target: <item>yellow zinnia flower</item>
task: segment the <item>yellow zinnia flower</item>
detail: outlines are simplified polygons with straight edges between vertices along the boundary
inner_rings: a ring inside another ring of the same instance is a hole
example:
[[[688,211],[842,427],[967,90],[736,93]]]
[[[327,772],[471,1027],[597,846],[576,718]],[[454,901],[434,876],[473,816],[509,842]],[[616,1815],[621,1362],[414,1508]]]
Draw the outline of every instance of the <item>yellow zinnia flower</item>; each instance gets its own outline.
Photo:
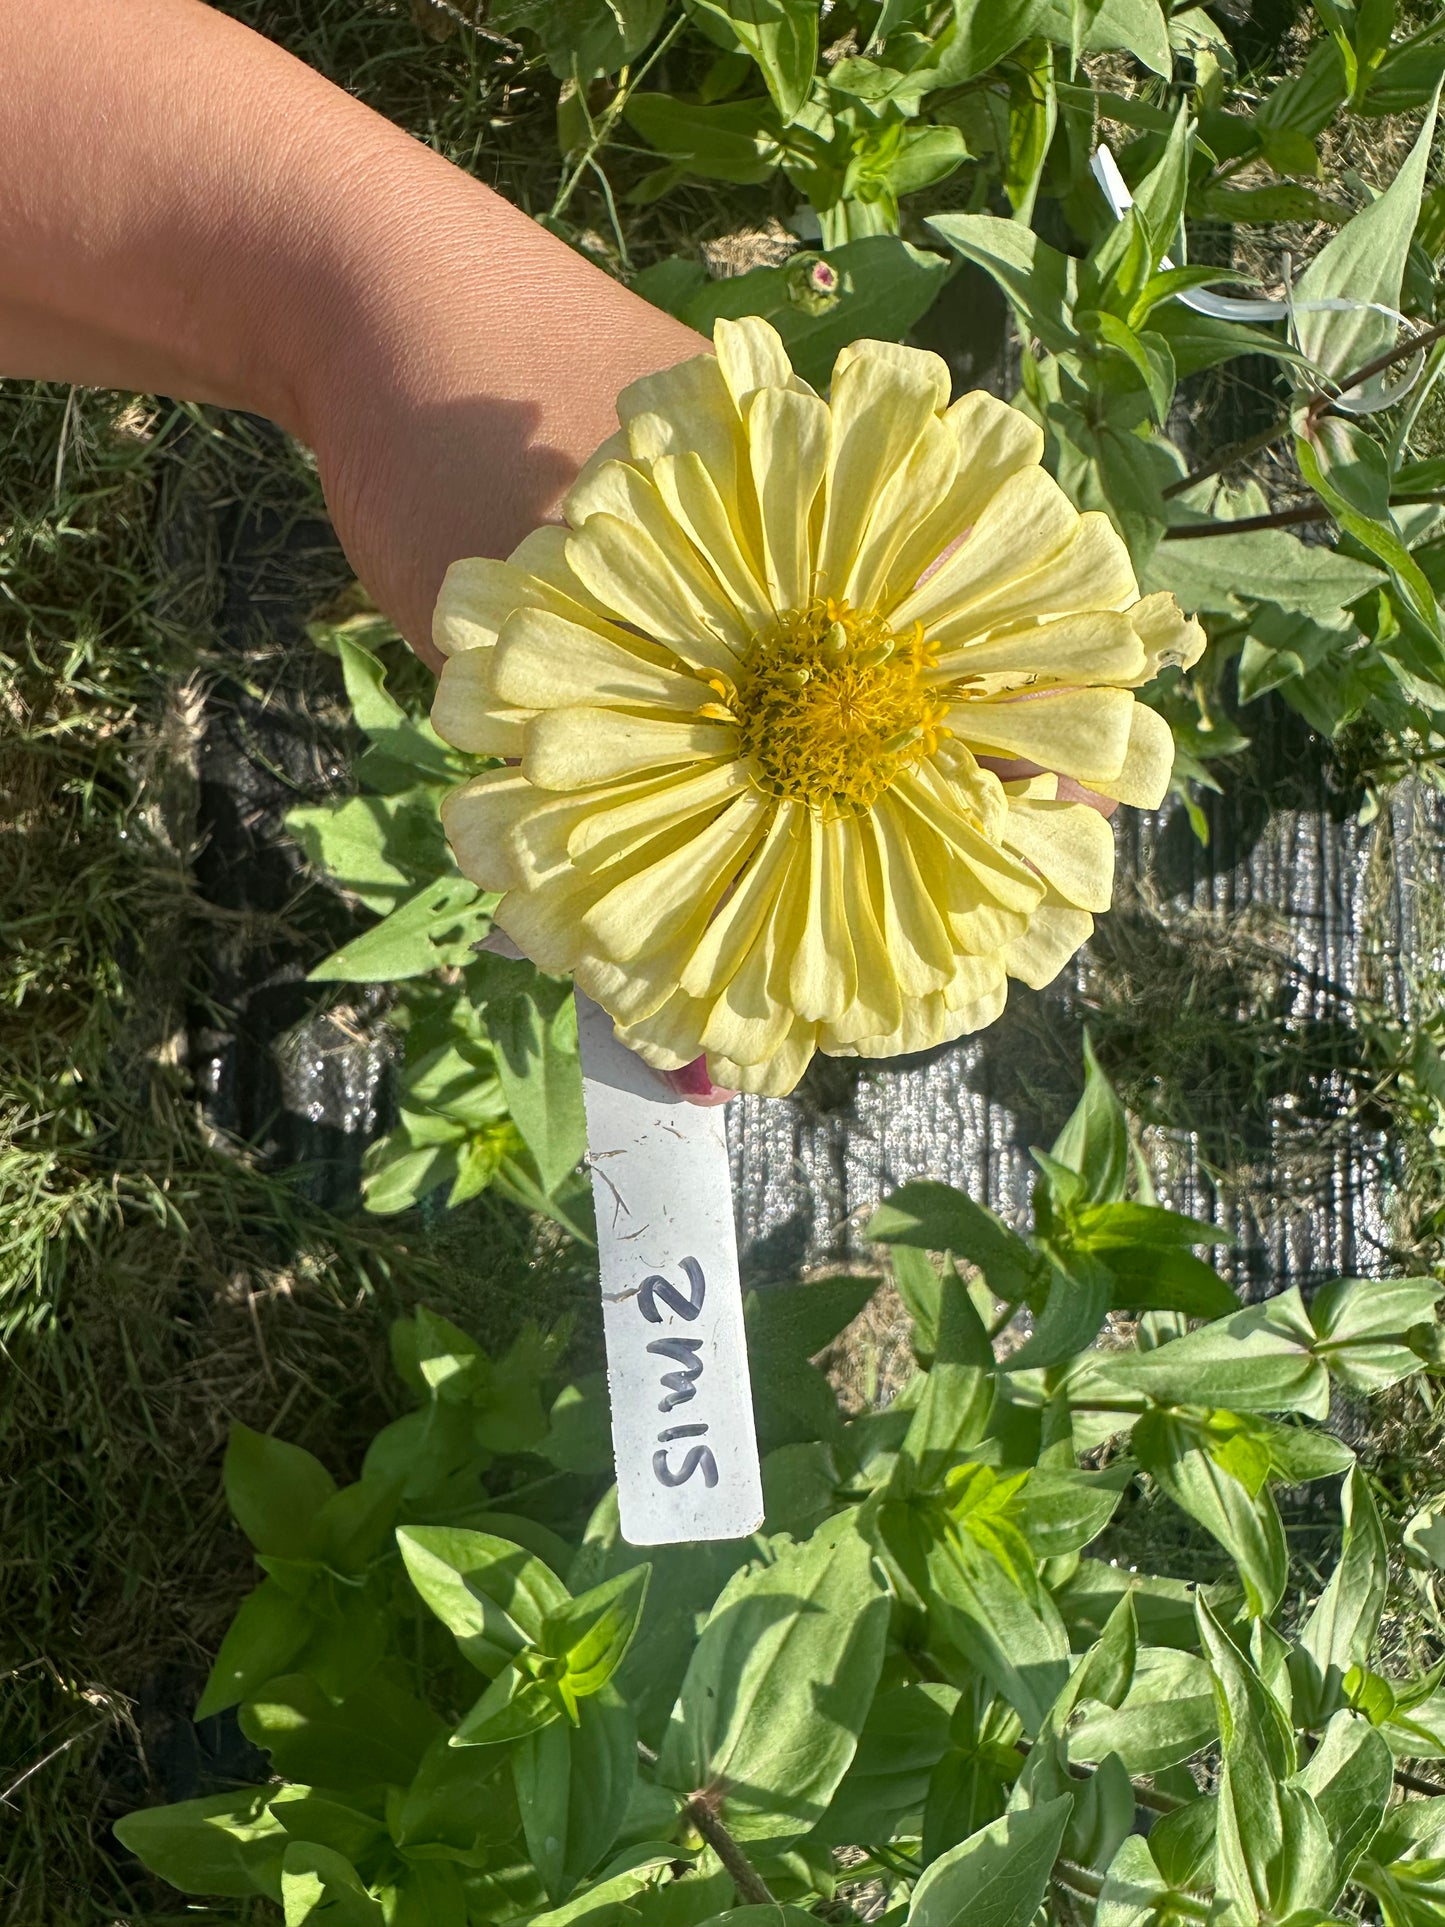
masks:
[[[432,717],[439,732],[460,748],[516,761],[478,776],[448,800],[443,817],[462,872],[501,896],[495,920],[544,970],[572,973],[647,1061],[667,1071],[704,1057],[716,1083],[778,1095],[792,1089],[815,1050],[874,1058],[919,1050],[987,1024],[1001,1012],[1010,975],[1038,987],[1053,979],[1110,903],[1114,846],[1108,823],[1088,805],[1058,799],[1054,774],[1003,781],[983,759],[1034,763],[1129,804],[1157,806],[1168,787],[1174,749],[1166,723],[1131,694],[1167,661],[1192,663],[1204,640],[1169,596],[1140,597],[1125,547],[1103,514],[1077,512],[1040,465],[1042,431],[1024,415],[981,391],[950,405],[947,365],[934,354],[863,340],[839,353],[827,402],[794,374],[775,330],[752,319],[717,323],[714,352],[633,384],[618,401],[622,432],[590,461],[565,503],[566,526],[539,529],[507,561],[463,560],[447,573],[434,628],[445,662]]]

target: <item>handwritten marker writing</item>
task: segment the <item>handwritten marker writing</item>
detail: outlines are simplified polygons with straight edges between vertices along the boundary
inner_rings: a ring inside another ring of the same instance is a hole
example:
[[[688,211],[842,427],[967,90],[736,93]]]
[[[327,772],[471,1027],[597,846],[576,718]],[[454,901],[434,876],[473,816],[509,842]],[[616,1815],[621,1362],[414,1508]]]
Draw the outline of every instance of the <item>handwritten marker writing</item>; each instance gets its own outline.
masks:
[[[763,1504],[748,1371],[723,1111],[692,1105],[672,1092],[613,1035],[612,1019],[578,993],[578,1026],[598,1241],[614,1445],[622,1534],[631,1544],[648,1545],[747,1536],[762,1524]]]

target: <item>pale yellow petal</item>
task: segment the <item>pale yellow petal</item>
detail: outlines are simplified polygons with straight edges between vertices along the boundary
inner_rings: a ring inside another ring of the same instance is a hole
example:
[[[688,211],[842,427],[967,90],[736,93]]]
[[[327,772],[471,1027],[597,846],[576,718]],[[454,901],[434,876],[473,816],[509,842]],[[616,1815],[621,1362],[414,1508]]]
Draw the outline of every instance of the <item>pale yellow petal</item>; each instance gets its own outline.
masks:
[[[750,628],[759,628],[772,617],[771,603],[761,580],[760,531],[755,504],[749,502],[746,522],[739,502],[726,503],[698,455],[692,452],[661,458],[653,466],[653,478],[661,496],[676,521],[705,559],[727,595]]]
[[[1066,687],[1049,693],[963,702],[950,713],[949,726],[973,752],[1024,759],[1092,786],[1118,777],[1124,766],[1134,700],[1128,691],[1108,687],[1077,689]]]
[[[655,1070],[668,1071],[683,1069],[702,1055],[698,1040],[705,1009],[679,991],[673,991],[655,1008],[636,1018],[621,1018],[615,1025],[615,1035]],[[584,988],[605,1008],[609,1008],[602,995],[597,995],[584,982]],[[578,981],[583,983],[587,968],[585,964],[578,970]]]
[[[939,414],[948,407],[952,384],[952,378],[946,361],[936,353],[885,340],[863,338],[844,346],[835,357],[832,371],[830,392],[835,392],[843,372],[860,360],[871,360],[894,369],[901,381],[911,388],[925,388],[930,396],[930,409]]]
[[[798,1020],[765,1058],[756,1062],[736,1063],[720,1053],[709,1052],[707,1058],[709,1075],[719,1086],[760,1095],[778,1097],[788,1095],[797,1085],[817,1049],[818,1025]]]
[[[716,699],[702,681],[665,665],[665,652],[618,630],[616,641],[545,610],[521,610],[509,617],[491,659],[491,687],[499,704],[531,710],[577,706],[662,708],[693,716],[702,703]],[[474,651],[446,666],[460,671],[482,653]]]
[[[1085,911],[1061,904],[1044,903],[1035,913],[1026,931],[1010,944],[1005,953],[1008,974],[1035,989],[1041,989],[1053,981],[1092,933],[1094,919]]]
[[[543,712],[529,727],[522,767],[528,780],[543,790],[571,791],[670,766],[733,755],[737,733],[731,726],[707,722],[663,720],[585,706]]]
[[[617,407],[633,459],[644,463],[688,451],[697,452],[725,497],[735,486],[743,450],[743,440],[736,411],[715,356],[705,353],[633,383],[619,395]]]
[[[867,1058],[887,1058],[929,1050],[994,1021],[1005,1005],[1008,985],[999,954],[984,957],[963,959],[945,991],[935,992],[921,998],[905,1000],[899,1024],[890,1031],[858,1038],[846,1046],[832,1043],[824,1033],[823,1044],[838,1054]]]
[[[930,869],[942,876],[949,859],[946,844],[914,815],[885,795],[870,814],[869,825],[875,839],[882,878],[881,895],[886,946],[906,997],[916,998],[941,989],[955,970],[953,942],[940,900],[946,901],[946,882],[936,893],[925,879]]]
[[[1128,614],[1101,610],[1081,612],[1044,621],[997,629],[985,636],[939,653],[937,680],[975,677],[988,678],[988,693],[1001,688],[1024,688],[1036,683],[1116,684],[1132,686],[1145,672],[1144,649]]]
[[[957,444],[943,421],[934,415],[926,421],[912,450],[880,489],[843,591],[855,608],[886,608],[918,575],[907,558],[899,569],[898,556],[907,549],[914,531],[926,520],[951,490],[958,462]]]
[[[1013,474],[1038,464],[1043,452],[1043,430],[1021,412],[982,390],[964,395],[946,411],[942,421],[955,442],[957,457],[952,483],[941,501],[915,525],[899,548],[890,571],[887,596],[890,607],[908,595],[928,567],[978,519],[988,501]]]
[[[761,541],[767,589],[777,612],[805,607],[812,594],[814,569],[813,512],[826,468],[829,418],[827,405],[815,396],[779,389],[763,389],[754,396],[747,415],[750,460],[761,519]]]
[[[584,920],[590,941],[614,959],[623,963],[654,952],[684,928],[696,925],[699,931],[721,895],[739,872],[762,832],[769,811],[767,800],[752,789],[738,795],[701,829],[690,823],[671,834],[665,834],[602,874],[607,879],[618,868],[637,866],[588,909]],[[656,859],[647,862],[649,852],[660,845]]]
[[[730,897],[719,907],[681,973],[679,982],[692,994],[705,999],[721,995],[771,917],[791,858],[802,805],[790,803],[777,805],[764,837]]]
[[[1127,550],[1106,515],[1092,511],[1081,515],[1072,538],[1031,575],[1003,586],[966,608],[941,617],[930,629],[937,643],[946,648],[990,628],[1031,618],[1049,618],[1092,609],[1122,609],[1134,599],[1137,590]]]
[[[830,395],[829,447],[825,483],[825,504],[818,556],[819,592],[839,598],[847,593],[849,579],[877,498],[893,471],[905,461],[936,412],[937,386],[930,371],[880,355],[866,354],[847,362],[836,377]]]
[[[1028,863],[1067,904],[1084,910],[1103,911],[1111,907],[1115,841],[1110,823],[1088,804],[1025,800],[1012,803],[1005,828],[1004,846]]]
[[[987,620],[967,624],[963,618],[976,609],[1001,609],[995,620],[1010,620],[1008,593],[1054,562],[1074,537],[1081,518],[1052,477],[1033,465],[1010,476],[986,503],[963,542],[894,609],[894,625],[902,628],[920,619],[932,637],[975,634],[990,625]]]
[[[568,869],[539,886],[510,890],[495,908],[494,921],[539,968],[553,974],[568,974],[576,968],[583,946],[581,917],[602,886],[591,876]]]
[[[718,367],[740,417],[745,416],[748,400],[761,389],[773,388],[813,392],[795,375],[781,338],[771,324],[754,315],[734,320],[721,318],[715,323],[713,338]]]
[[[550,524],[529,534],[505,562],[484,558],[462,558],[451,565],[443,582],[433,620],[433,640],[445,656],[495,644],[502,625],[517,608],[527,607],[548,608],[573,620],[606,630],[610,627],[566,561],[567,530]]]
[[[593,528],[615,521],[627,526],[650,543],[660,558],[660,579],[677,586],[690,609],[694,624],[700,621],[708,638],[723,634],[737,646],[744,645],[752,629],[708,555],[691,539],[686,527],[673,514],[652,478],[629,464],[612,462],[602,465],[595,474],[588,497],[586,517],[567,547],[573,569],[586,580],[577,558]],[[661,640],[674,640],[639,623],[645,633],[657,634]],[[617,609],[624,619],[637,622],[628,609]],[[660,468],[667,458],[661,458],[654,468]]]
[[[593,870],[626,857],[669,825],[683,823],[721,807],[737,793],[752,786],[746,767],[731,760],[684,767],[651,784],[632,787],[614,802],[596,802],[579,820],[568,836],[568,854],[579,867]]]
[[[1136,700],[1132,702],[1127,748],[1121,771],[1099,784],[1102,793],[1131,806],[1148,809],[1159,808],[1168,792],[1175,758],[1174,739],[1167,721],[1145,703]]]
[[[432,727],[448,742],[469,753],[517,758],[522,754],[526,724],[533,711],[499,703],[496,697],[491,671],[495,651],[488,647],[469,649],[446,660],[437,684],[431,711]]]
[[[939,835],[948,846],[951,861],[943,881],[948,892],[947,901],[953,914],[966,913],[979,889],[1000,906],[1026,915],[1040,899],[1043,885],[1021,863],[1006,854],[978,830],[968,811],[925,763],[897,781],[892,794]]]
[[[838,1018],[854,999],[857,988],[856,963],[851,938],[840,901],[841,879],[840,824],[811,814],[806,819],[806,844],[798,856],[788,890],[797,892],[798,907],[788,920],[789,957],[780,956],[775,988],[788,996],[799,1017],[826,1023]]]
[[[688,545],[688,553],[683,553],[681,536],[665,550],[637,523],[598,513],[568,539],[569,561],[586,586],[613,614],[651,638],[671,644],[685,660],[710,670],[731,671],[750,638],[748,628],[709,572],[705,572]]]
[[[727,1058],[731,1065],[765,1063],[779,1050],[797,1020],[788,1000],[773,988],[779,960],[779,930],[782,919],[780,905],[771,905],[746,954],[711,1004],[700,1035],[711,1064],[715,1053]],[[730,1077],[724,1081],[743,1087],[739,1081]]]
[[[1166,667],[1175,666],[1188,670],[1202,655],[1206,640],[1202,625],[1194,618],[1186,618],[1173,595],[1166,592],[1158,592],[1142,598],[1127,610],[1128,618],[1138,634],[1146,656],[1146,664],[1139,681],[1150,680]]]
[[[461,873],[487,890],[511,890],[524,880],[507,842],[510,828],[536,806],[536,793],[517,770],[504,768],[483,772],[442,800],[441,819]]]
[[[902,1002],[898,975],[884,937],[882,925],[882,878],[874,841],[858,819],[844,818],[838,823],[841,895],[840,907],[855,961],[856,989],[852,1002],[825,1031],[825,1049],[835,1042],[891,1031],[901,1022]]]
[[[464,558],[454,561],[446,572],[433,615],[432,637],[436,647],[448,657],[493,644],[504,620],[526,600],[531,585],[528,576],[508,563],[489,558]]]

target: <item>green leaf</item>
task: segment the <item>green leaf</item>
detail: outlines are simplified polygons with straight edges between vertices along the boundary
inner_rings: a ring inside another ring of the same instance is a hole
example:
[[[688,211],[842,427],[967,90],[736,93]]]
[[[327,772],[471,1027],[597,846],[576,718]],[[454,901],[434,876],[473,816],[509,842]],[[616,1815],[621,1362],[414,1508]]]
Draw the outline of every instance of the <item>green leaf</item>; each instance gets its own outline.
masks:
[[[1169,1888],[1152,1857],[1152,1832],[1149,1842],[1135,1835],[1124,1840],[1108,1866],[1094,1911],[1092,1927],[1153,1927]]]
[[[453,783],[468,771],[468,763],[436,734],[429,722],[414,721],[386,688],[386,669],[377,656],[340,631],[335,636],[348,698],[355,721],[382,755],[439,783]]]
[[[1099,1472],[1037,1468],[1009,1501],[1008,1514],[1022,1531],[1037,1559],[1055,1558],[1083,1550],[1105,1529],[1117,1508],[1121,1494],[1131,1477],[1132,1469],[1127,1463]]]
[[[1132,1596],[1141,1639],[1148,1644],[1189,1650],[1197,1643],[1192,1588],[1182,1581],[1129,1572],[1099,1559],[1084,1558],[1070,1579],[1057,1588],[1057,1600],[1075,1645],[1089,1643],[1099,1637],[1125,1591]]]
[[[430,1610],[451,1630],[463,1654],[484,1673],[495,1673],[526,1645],[540,1642],[547,1615],[567,1605],[568,1591],[545,1564],[522,1547],[489,1534],[452,1527],[411,1526],[398,1530],[397,1542],[413,1585]]]
[[[625,119],[653,146],[685,171],[708,178],[745,184],[766,182],[781,160],[782,123],[771,101],[765,98],[696,105],[655,91],[632,94],[625,109]]]
[[[726,1788],[720,1818],[736,1838],[782,1847],[809,1830],[821,1817],[853,1756],[878,1680],[889,1613],[887,1593],[851,1514],[830,1521],[804,1545],[782,1549],[770,1563],[744,1569],[723,1589],[701,1633],[661,1748],[656,1779],[686,1795],[704,1785]]]
[[[866,1240],[949,1253],[978,1267],[997,1296],[1010,1301],[1021,1301],[1033,1287],[1042,1265],[1027,1243],[990,1210],[953,1187],[931,1181],[915,1181],[891,1193],[877,1209],[864,1231]]]
[[[916,1885],[906,1918],[907,1927],[998,1927],[1019,1927],[1031,1921],[1043,1899],[1071,1809],[1071,1799],[1066,1795],[1034,1807],[1006,1813],[933,1862]]]
[[[1032,1550],[1007,1511],[1017,1480],[1000,1481],[986,1466],[962,1467],[949,1479],[947,1530],[931,1535],[926,1547],[926,1585],[930,1619],[936,1614],[949,1637],[1017,1711],[1029,1732],[1037,1731],[1057,1698],[1068,1672],[1068,1640],[1056,1604],[1039,1580]],[[891,1508],[879,1512],[882,1525]]]
[[[1169,1885],[1177,1890],[1212,1884],[1218,1809],[1217,1797],[1186,1799],[1186,1804],[1155,1822],[1150,1831],[1148,1844],[1156,1864]]]
[[[1307,1321],[1296,1288],[1264,1303],[1244,1308],[1152,1350],[1089,1355],[1071,1374],[1068,1388],[1071,1401],[1084,1404],[1090,1392],[1108,1390],[1141,1396],[1162,1405],[1215,1406],[1236,1411],[1299,1412],[1322,1420],[1329,1411],[1329,1374],[1314,1354],[1314,1334]]]
[[[1288,1549],[1277,1507],[1266,1485],[1253,1492],[1221,1462],[1207,1431],[1164,1411],[1147,1412],[1133,1428],[1132,1445],[1141,1466],[1172,1500],[1207,1528],[1236,1561],[1251,1615],[1271,1615],[1281,1598],[1288,1575]]]
[[[828,1845],[851,1845],[866,1837],[918,1830],[911,1821],[921,1818],[933,1771],[949,1747],[949,1721],[960,1696],[957,1688],[931,1682],[907,1684],[880,1691],[871,1705],[852,1761],[814,1835]]]
[[[238,1422],[232,1423],[223,1470],[223,1482],[229,1510],[257,1551],[287,1558],[305,1558],[315,1552],[314,1529],[317,1514],[337,1490],[334,1479],[314,1456],[302,1448],[256,1432]]]
[[[384,1917],[380,1904],[370,1896],[352,1865],[340,1854],[322,1845],[293,1840],[287,1847],[282,1865],[281,1888],[285,1927],[383,1927]]]
[[[129,1813],[114,1823],[115,1837],[153,1873],[184,1893],[242,1897],[264,1894],[279,1899],[281,1861],[288,1835],[267,1809],[273,1788],[252,1788]]]
[[[818,0],[691,0],[691,11],[699,20],[717,22],[756,63],[782,120],[787,124],[797,115],[811,89],[818,52]]]
[[[1192,1318],[1213,1319],[1226,1315],[1239,1304],[1233,1289],[1209,1265],[1178,1247],[1109,1245],[1093,1253],[1111,1274],[1110,1307],[1136,1311],[1160,1310],[1176,1312]]]
[[[1072,316],[1077,293],[1077,263],[1070,257],[1042,242],[1032,231],[1015,222],[988,215],[953,214],[933,217],[925,223],[956,252],[989,273],[1022,317],[1030,333],[1052,354],[1070,353],[1080,345]]]
[[[423,886],[372,927],[315,966],[307,976],[310,982],[385,982],[423,976],[440,967],[465,965],[471,958],[474,946],[489,930],[495,897],[483,893],[466,879],[454,874]]]
[[[1390,475],[1385,453],[1360,425],[1327,417],[1295,441],[1301,473],[1333,514],[1342,529],[1385,565],[1402,593],[1436,636],[1440,634],[1439,614],[1432,586],[1408,549],[1389,510]]]
[[[709,336],[717,319],[757,314],[777,328],[800,376],[817,386],[826,387],[837,352],[857,338],[902,339],[931,306],[952,272],[949,261],[911,246],[892,234],[871,234],[828,249],[826,253],[794,256],[784,268],[756,268],[740,276],[694,284],[684,299],[666,301],[652,271],[638,278],[636,289],[700,332]],[[831,289],[820,295],[813,281],[817,272],[826,268]]]
[[[241,1729],[252,1743],[270,1751],[273,1770],[285,1779],[346,1791],[385,1782],[409,1784],[431,1742],[443,1724],[423,1702],[379,1676],[358,1682],[345,1698],[333,1701],[308,1674],[295,1674],[274,1679],[245,1705],[240,1716]]]
[[[624,1904],[653,1884],[675,1856],[646,1845],[637,1849],[633,1856],[620,1856],[633,1862],[614,1872],[607,1868],[598,1880],[557,1908],[526,1916],[526,1927],[628,1927],[630,1910]],[[509,1905],[506,1917],[516,1918],[515,1909]]]
[[[539,1643],[543,1652],[566,1660],[565,1690],[578,1699],[601,1691],[620,1665],[638,1630],[651,1575],[651,1565],[641,1564],[620,1573],[548,1613]]]
[[[1295,1736],[1288,1715],[1202,1596],[1197,1605],[1202,1646],[1214,1680],[1224,1760],[1219,1795],[1217,1883],[1230,1902],[1220,1917],[1227,1922],[1253,1922],[1258,1912],[1285,1917],[1297,1907],[1319,1906],[1332,1895],[1333,1861],[1325,1825],[1309,1793],[1291,1783],[1297,1764]]]
[[[937,1348],[902,1444],[892,1488],[897,1496],[936,1489],[948,1469],[982,1438],[993,1401],[995,1360],[988,1334],[962,1282],[952,1272],[942,1280]]]
[[[314,1620],[305,1603],[294,1597],[274,1579],[269,1577],[243,1601],[224,1638],[195,1711],[196,1720],[205,1719],[234,1705],[286,1669],[300,1653],[313,1632]]]
[[[993,68],[1031,36],[1039,32],[1052,11],[1051,0],[1016,0],[1015,4],[999,6],[996,0],[954,0],[952,25],[944,31],[939,43],[938,84],[955,87]]]
[[[512,1770],[529,1853],[552,1901],[560,1901],[591,1873],[611,1849],[624,1820],[636,1780],[637,1745],[636,1724],[629,1705],[610,1686],[580,1702],[576,1726],[559,1719],[522,1739],[512,1756]]]
[[[1084,1708],[1069,1730],[1069,1754],[1075,1761],[1098,1761],[1115,1752],[1133,1776],[1156,1773],[1186,1761],[1213,1743],[1218,1733],[1218,1717],[1209,1671],[1197,1656],[1170,1648],[1144,1647],[1139,1652],[1129,1691],[1117,1709]]]
[[[1285,608],[1329,617],[1381,585],[1385,575],[1375,564],[1347,557],[1323,545],[1307,545],[1280,528],[1196,539],[1172,539],[1159,545],[1140,583],[1146,593],[1167,588],[1175,594],[1186,611],[1241,615],[1250,600],[1269,600]],[[1268,596],[1255,594],[1267,588]]]
[[[428,877],[451,868],[437,807],[440,790],[420,788],[393,795],[360,794],[332,804],[298,806],[285,815],[286,830],[299,842],[311,864],[375,912],[386,913]]]
[[[664,0],[491,0],[486,19],[492,31],[515,36],[519,33],[536,36],[553,73],[560,78],[586,80],[615,73],[654,39],[664,18]]]
[[[744,1906],[710,1916],[700,1927],[816,1927],[816,1915],[792,1906],[774,1903]]]
[[[1433,103],[1410,154],[1389,188],[1332,237],[1294,288],[1299,348],[1338,381],[1395,345],[1398,322],[1364,303],[1399,310],[1407,254],[1416,224],[1429,163],[1435,119]],[[1361,306],[1346,312],[1308,313],[1308,302],[1339,298],[1359,302]]]
[[[487,1004],[486,1024],[497,1053],[497,1068],[508,1109],[535,1161],[545,1190],[554,1192],[581,1159],[587,1142],[576,1034],[575,1006],[569,997],[552,1014],[544,1010],[533,996],[517,995]]]
[[[1057,121],[1053,49],[1045,39],[1029,41],[1019,52],[1008,73],[1009,95],[1009,133],[1003,184],[1017,221],[1027,223],[1031,218],[1047,156]]]
[[[1348,1711],[1339,1711],[1329,1720],[1311,1757],[1298,1776],[1298,1785],[1310,1795],[1326,1826],[1334,1852],[1335,1878],[1342,1887],[1380,1826],[1393,1791],[1394,1760],[1385,1738],[1365,1720]]]
[[[1114,1295],[1114,1279],[1107,1267],[1083,1251],[1060,1253],[1058,1262],[1050,1264],[1048,1292],[1030,1338],[1004,1361],[1004,1369],[1011,1373],[1050,1368],[1066,1362],[1091,1346],[1103,1324]]]
[[[1343,1703],[1345,1674],[1367,1663],[1383,1610],[1388,1580],[1388,1548],[1367,1477],[1356,1467],[1342,1488],[1343,1540],[1338,1564],[1299,1632],[1291,1668],[1300,1720],[1313,1727],[1321,1726]]]
[[[529,1677],[511,1665],[497,1677],[457,1725],[449,1740],[452,1746],[490,1746],[521,1740],[563,1717],[561,1699],[555,1681]]]
[[[445,1732],[432,1740],[403,1796],[387,1810],[393,1838],[398,1848],[437,1845],[468,1853],[480,1846],[501,1846],[517,1837],[522,1824],[509,1773],[510,1757],[503,1749],[455,1748]]]
[[[1317,1353],[1337,1382],[1346,1389],[1364,1395],[1384,1389],[1419,1369],[1419,1360],[1407,1343],[1407,1334],[1418,1325],[1430,1320],[1444,1287],[1428,1277],[1374,1280],[1337,1280],[1322,1288],[1312,1300],[1310,1317],[1318,1337]]]

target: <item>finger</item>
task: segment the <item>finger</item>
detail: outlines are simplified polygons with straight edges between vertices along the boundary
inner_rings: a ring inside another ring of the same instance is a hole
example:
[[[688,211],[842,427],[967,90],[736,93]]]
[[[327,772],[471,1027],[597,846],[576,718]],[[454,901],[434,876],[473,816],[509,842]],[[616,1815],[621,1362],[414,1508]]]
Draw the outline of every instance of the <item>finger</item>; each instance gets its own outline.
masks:
[[[677,1071],[659,1073],[662,1079],[675,1093],[693,1103],[703,1106],[716,1106],[728,1102],[736,1093],[713,1083],[708,1074],[705,1057],[700,1057]]]
[[[1117,801],[1103,796],[1065,775],[1058,775],[1057,800],[1087,804],[1106,818],[1111,817],[1118,807]],[[989,769],[1005,782],[1017,781],[1048,773],[1039,765],[1025,760],[980,756],[978,760],[981,766]]]

